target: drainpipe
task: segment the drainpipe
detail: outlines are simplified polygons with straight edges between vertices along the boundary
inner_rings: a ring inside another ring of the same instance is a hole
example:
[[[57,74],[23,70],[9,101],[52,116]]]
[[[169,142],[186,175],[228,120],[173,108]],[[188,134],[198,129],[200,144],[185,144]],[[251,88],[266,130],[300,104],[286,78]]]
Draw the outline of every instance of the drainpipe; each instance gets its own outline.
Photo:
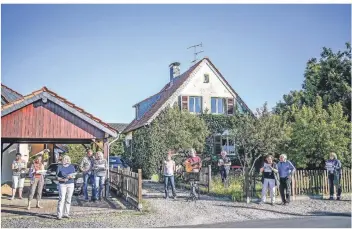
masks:
[[[106,190],[106,197],[109,197],[110,193],[110,170],[109,172],[110,168],[109,165],[110,165],[109,161],[110,153],[110,148],[111,144],[118,140],[120,136],[120,134],[117,134],[117,136],[114,140],[109,143],[108,144],[108,156],[107,160],[108,166],[107,175]]]

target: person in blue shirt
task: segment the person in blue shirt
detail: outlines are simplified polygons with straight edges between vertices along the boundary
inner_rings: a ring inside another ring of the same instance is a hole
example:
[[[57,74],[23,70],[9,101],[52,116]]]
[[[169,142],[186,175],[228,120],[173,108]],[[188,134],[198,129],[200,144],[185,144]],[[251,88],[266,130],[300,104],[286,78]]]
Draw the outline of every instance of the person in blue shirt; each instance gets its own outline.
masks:
[[[328,172],[328,176],[330,192],[330,200],[333,200],[334,198],[334,186],[338,187],[337,188],[337,200],[340,200],[341,198],[342,189],[340,184],[341,178],[341,172],[342,174],[341,166],[342,168],[340,160],[337,159],[337,155],[334,153],[330,153],[330,158],[327,162],[326,160],[326,166],[325,166]]]
[[[75,172],[75,167],[71,164],[71,160],[69,156],[65,155],[62,160],[62,165],[59,165],[57,171],[57,178],[59,182],[59,199],[57,209],[57,219],[61,219],[62,217],[66,218],[70,218],[69,216],[72,196],[74,191],[74,179],[76,171]]]
[[[295,168],[291,162],[287,160],[287,158],[286,154],[281,154],[280,157],[280,161],[277,166],[280,179],[280,183],[279,188],[282,201],[282,205],[286,205],[286,204],[290,203],[291,187],[291,177],[295,170]],[[286,194],[285,196],[285,192],[286,190]]]

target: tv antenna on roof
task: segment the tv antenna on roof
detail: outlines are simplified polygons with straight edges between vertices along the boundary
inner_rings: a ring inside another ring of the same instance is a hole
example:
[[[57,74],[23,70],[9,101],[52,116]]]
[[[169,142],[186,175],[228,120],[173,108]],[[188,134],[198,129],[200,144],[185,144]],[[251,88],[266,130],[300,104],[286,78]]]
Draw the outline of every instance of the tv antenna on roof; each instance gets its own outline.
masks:
[[[197,55],[205,51],[202,51],[204,50],[197,52],[197,47],[202,47],[202,43],[199,44],[195,45],[194,45],[187,48],[187,49],[194,48],[194,60],[190,63],[195,63],[197,60]]]

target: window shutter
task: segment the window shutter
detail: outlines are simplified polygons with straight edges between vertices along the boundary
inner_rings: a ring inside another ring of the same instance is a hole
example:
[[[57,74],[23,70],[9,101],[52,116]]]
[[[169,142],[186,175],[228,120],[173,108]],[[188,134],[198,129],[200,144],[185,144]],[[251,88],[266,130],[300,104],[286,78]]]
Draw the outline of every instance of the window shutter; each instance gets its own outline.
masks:
[[[188,110],[188,96],[181,96],[181,109]]]
[[[227,114],[232,115],[234,114],[234,102],[233,98],[228,98],[227,101]]]

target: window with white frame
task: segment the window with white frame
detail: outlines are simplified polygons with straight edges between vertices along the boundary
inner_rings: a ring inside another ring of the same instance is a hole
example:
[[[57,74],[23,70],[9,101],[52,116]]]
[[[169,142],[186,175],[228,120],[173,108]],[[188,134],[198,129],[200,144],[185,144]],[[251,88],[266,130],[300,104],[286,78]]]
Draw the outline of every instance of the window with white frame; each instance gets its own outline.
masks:
[[[220,154],[222,150],[226,151],[228,154],[229,155],[235,155],[236,153],[236,147],[235,142],[233,136],[227,135],[223,135],[217,134],[219,135],[214,135],[214,153],[216,154]]]
[[[223,114],[225,113],[226,101],[224,98],[220,98],[212,97],[211,100],[211,113],[214,114]]]
[[[201,97],[190,96],[189,99],[189,112],[196,113],[201,113],[202,110]]]

